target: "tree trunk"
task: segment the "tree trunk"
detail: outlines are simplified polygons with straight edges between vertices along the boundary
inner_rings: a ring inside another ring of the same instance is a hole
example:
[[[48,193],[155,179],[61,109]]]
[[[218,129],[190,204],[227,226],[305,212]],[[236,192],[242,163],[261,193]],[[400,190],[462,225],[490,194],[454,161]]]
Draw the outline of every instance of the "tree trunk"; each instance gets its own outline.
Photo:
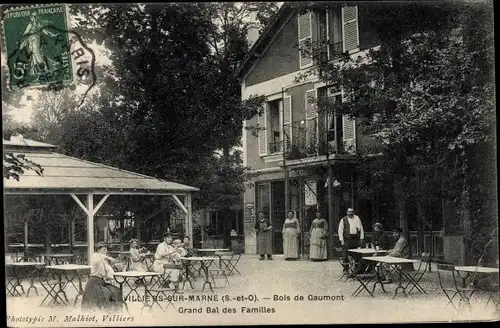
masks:
[[[408,219],[406,207],[406,202],[408,196],[405,189],[405,180],[401,177],[396,177],[395,185],[396,191],[395,189],[395,194],[399,216],[399,228],[401,228],[409,244],[410,244],[410,232],[408,228]]]

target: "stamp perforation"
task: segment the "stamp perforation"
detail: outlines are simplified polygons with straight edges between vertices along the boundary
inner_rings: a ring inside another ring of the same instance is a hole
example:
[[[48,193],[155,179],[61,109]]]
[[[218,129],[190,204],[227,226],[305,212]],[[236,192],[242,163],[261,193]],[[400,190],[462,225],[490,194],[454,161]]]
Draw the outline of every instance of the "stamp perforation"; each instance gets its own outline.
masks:
[[[44,4],[16,5],[14,5],[2,11],[2,18],[0,26],[2,30],[0,34],[2,47],[6,60],[5,76],[6,80],[6,89],[11,91],[15,88],[10,85],[11,75],[9,63],[9,57],[6,39],[5,30],[5,20],[7,14],[15,11],[30,10],[47,7],[62,6],[64,14],[66,31],[70,32],[71,30],[70,21],[69,6],[63,3],[52,3],[48,4],[46,3]],[[34,89],[41,90],[45,89],[49,86],[45,85],[31,85],[22,88],[25,90],[30,90]]]

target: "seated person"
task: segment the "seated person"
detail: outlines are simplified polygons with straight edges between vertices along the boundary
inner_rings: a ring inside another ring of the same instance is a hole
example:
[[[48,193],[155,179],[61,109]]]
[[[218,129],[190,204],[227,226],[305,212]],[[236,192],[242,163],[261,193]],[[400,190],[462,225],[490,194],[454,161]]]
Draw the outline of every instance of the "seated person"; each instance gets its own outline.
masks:
[[[121,289],[113,285],[109,282],[114,280],[114,271],[108,262],[115,263],[114,259],[106,255],[107,251],[107,246],[101,242],[95,246],[95,251],[90,260],[91,271],[90,272],[90,277],[86,284],[82,299],[82,309],[90,311],[99,310],[109,311],[115,313],[122,310],[122,294]]]
[[[393,238],[396,242],[394,248],[388,251],[387,256],[389,256],[410,259],[411,257],[411,253],[409,245],[405,237],[404,238],[403,230],[399,228],[393,228]],[[386,277],[391,270],[389,264],[383,263],[381,272]],[[408,265],[404,265],[404,270],[414,270],[413,264],[409,263]],[[385,283],[392,283],[392,279],[388,278],[382,282]]]
[[[174,283],[174,287],[178,292],[179,283],[179,279],[180,269],[164,269],[164,264],[179,264],[175,262],[180,260],[179,250],[175,248],[172,244],[172,237],[171,233],[164,233],[164,242],[160,243],[157,248],[155,255],[155,260],[153,266],[153,271],[161,274],[165,274],[168,276],[168,280]]]
[[[180,258],[185,256],[187,255],[187,251],[183,246],[183,244],[180,239],[175,239],[172,244],[172,246],[179,252],[176,254],[174,254],[173,259],[174,259],[174,263],[179,264],[181,264],[181,262]]]
[[[388,242],[386,236],[384,232],[383,224],[376,222],[373,227],[372,242],[374,248],[378,247],[383,250],[389,248]]]
[[[184,256],[188,257],[193,255],[193,249],[191,245],[189,237],[185,236],[183,240],[182,247],[186,250],[187,254]]]
[[[146,250],[144,247],[140,249],[138,249],[138,239],[133,238],[135,239],[130,240],[130,259],[131,263],[130,268],[131,271],[148,271],[147,266],[144,260],[145,260]]]

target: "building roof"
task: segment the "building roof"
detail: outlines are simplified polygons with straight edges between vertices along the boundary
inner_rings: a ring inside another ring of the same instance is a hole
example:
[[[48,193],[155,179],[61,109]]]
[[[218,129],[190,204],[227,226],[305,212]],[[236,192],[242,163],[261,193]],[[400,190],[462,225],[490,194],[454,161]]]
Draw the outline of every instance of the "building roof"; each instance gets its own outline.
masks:
[[[5,148],[5,146],[14,147],[26,147],[47,148],[57,148],[57,146],[28,139],[25,139],[21,137],[11,137],[11,139],[9,140],[3,140],[3,144]]]
[[[3,141],[4,151],[11,151],[15,154],[24,154],[27,159],[41,165],[44,171],[42,176],[31,170],[26,170],[20,177],[19,181],[12,179],[4,179],[4,193],[30,194],[45,193],[62,194],[75,193],[118,194],[172,194],[181,195],[199,190],[197,188],[144,175],[101,164],[88,161],[54,152],[52,148],[56,146],[25,139],[23,142],[15,141]],[[23,150],[23,143],[26,151]]]
[[[259,36],[256,42],[255,41],[247,54],[240,64],[235,74],[239,78],[241,78],[247,74],[251,68],[254,63],[259,60],[263,53],[267,48],[271,41],[274,35],[278,32],[282,22],[286,18],[290,15],[295,12],[295,8],[301,4],[290,2],[285,2],[274,16],[269,24]]]

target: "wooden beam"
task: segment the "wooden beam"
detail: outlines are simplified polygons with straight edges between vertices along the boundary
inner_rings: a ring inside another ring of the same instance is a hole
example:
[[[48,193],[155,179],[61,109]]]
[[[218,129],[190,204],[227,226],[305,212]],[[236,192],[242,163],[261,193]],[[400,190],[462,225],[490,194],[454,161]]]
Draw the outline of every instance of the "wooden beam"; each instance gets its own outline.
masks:
[[[178,195],[172,195],[173,198],[176,203],[183,211],[186,215],[188,214],[188,210],[185,205],[181,202],[177,196]],[[186,196],[186,200],[187,198],[189,196]]]
[[[76,202],[84,212],[88,215],[89,213],[88,214],[88,209],[75,194],[70,194],[71,196]]]
[[[103,196],[103,197],[96,206],[94,210],[94,214],[96,214],[101,207],[108,198],[111,195],[107,194]]]

